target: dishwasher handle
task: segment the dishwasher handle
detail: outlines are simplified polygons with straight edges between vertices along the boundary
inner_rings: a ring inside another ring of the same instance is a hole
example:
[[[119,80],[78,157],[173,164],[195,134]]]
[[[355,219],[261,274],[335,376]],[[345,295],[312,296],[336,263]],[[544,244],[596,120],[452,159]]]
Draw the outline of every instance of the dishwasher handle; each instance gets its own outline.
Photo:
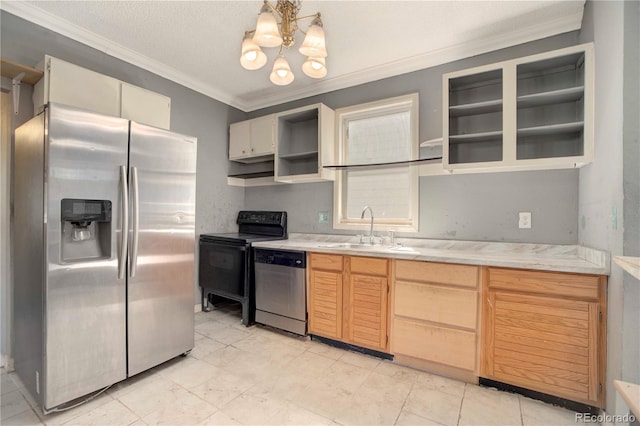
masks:
[[[256,248],[254,254],[254,259],[255,263],[268,264],[279,266],[298,268],[302,269],[306,268],[306,252],[302,251],[290,251],[282,250],[264,249]]]

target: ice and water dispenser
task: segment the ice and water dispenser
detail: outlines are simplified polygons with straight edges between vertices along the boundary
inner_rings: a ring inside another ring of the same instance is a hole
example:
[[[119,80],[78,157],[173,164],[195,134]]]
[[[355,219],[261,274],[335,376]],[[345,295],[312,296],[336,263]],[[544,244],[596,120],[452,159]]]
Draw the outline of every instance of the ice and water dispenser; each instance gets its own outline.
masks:
[[[112,203],[108,200],[62,199],[61,204],[62,237],[61,242],[62,262],[74,262],[99,259],[108,259],[111,255],[112,215]]]

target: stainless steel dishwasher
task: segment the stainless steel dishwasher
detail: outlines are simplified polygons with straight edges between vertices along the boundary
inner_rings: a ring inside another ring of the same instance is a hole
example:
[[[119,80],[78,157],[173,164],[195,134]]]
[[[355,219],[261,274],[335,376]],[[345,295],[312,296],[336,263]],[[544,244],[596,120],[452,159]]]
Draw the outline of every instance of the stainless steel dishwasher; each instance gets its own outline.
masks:
[[[255,290],[256,310],[255,321],[264,324],[302,335],[306,335],[307,314],[306,309],[306,252],[255,248],[254,258],[255,266]]]

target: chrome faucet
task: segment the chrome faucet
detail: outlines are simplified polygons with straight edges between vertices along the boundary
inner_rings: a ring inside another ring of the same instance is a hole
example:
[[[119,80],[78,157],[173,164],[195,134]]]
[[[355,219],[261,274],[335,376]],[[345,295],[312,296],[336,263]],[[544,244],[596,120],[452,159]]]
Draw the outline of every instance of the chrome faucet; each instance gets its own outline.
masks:
[[[374,244],[373,235],[374,215],[372,208],[369,206],[365,206],[362,211],[361,215],[361,219],[364,219],[366,210],[368,209],[370,213],[371,217],[370,227],[369,238],[369,244],[373,245]]]

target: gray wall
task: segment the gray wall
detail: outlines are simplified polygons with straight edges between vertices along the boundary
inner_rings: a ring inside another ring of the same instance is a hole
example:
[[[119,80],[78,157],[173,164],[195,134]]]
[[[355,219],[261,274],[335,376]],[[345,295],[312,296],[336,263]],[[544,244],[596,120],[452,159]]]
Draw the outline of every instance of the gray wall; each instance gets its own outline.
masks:
[[[624,199],[623,216],[624,220],[623,243],[623,255],[628,256],[640,257],[640,97],[640,85],[639,81],[640,71],[640,2],[625,2],[624,9],[624,30],[623,125],[623,193]],[[622,376],[623,380],[640,384],[640,281],[629,274],[624,274],[623,289],[624,296]]]
[[[420,182],[420,228],[418,233],[400,234],[411,237],[563,244],[577,244],[578,170],[561,170],[557,171],[519,172],[421,177]],[[320,102],[334,109],[414,92],[419,92],[420,126],[419,140],[423,141],[442,136],[442,74],[449,72],[529,55],[577,44],[578,34],[573,32],[418,71],[249,113],[253,117]],[[317,183],[279,186],[246,188],[244,205],[249,209],[283,209],[289,212],[291,232],[340,233],[332,228],[332,224],[318,224],[318,211],[333,211],[333,183]],[[532,230],[517,229],[519,211],[532,211]]]
[[[592,164],[581,169],[579,179],[579,244],[609,251],[613,257],[625,254],[638,256],[638,142],[638,28],[640,24],[637,2],[603,1],[587,1],[581,36],[581,41],[593,41],[596,47],[595,62],[596,87],[595,160]],[[608,281],[607,363],[607,397],[606,406],[609,413],[624,414],[628,409],[617,394],[611,380],[618,379],[639,382],[638,346],[640,337],[638,330],[640,301],[638,282],[631,283],[630,277],[625,278],[621,269],[613,263]]]
[[[137,67],[112,57],[102,52],[2,11],[0,15],[1,49],[3,57],[18,63],[33,66],[42,60],[48,54],[98,72],[165,95],[172,99],[171,130],[176,132],[198,137],[197,185],[196,200],[196,235],[205,232],[223,232],[236,230],[235,217],[244,204],[244,192],[242,188],[227,186],[226,178],[229,167],[228,156],[228,124],[245,119],[245,113]],[[195,285],[196,293],[195,301],[199,301],[197,285]]]

